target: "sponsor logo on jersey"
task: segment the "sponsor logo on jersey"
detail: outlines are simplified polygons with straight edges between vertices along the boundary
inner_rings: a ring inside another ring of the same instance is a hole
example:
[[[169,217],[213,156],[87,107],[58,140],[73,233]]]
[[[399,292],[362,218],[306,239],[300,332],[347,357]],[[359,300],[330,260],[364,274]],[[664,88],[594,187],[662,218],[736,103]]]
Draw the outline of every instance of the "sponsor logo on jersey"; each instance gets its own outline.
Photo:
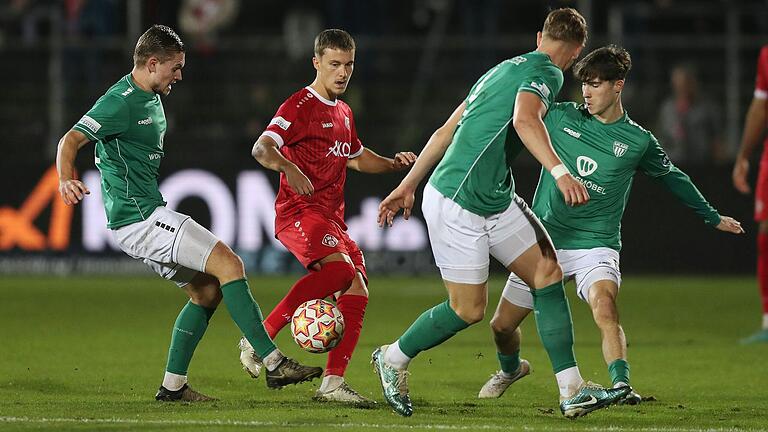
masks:
[[[133,88],[128,88],[123,92],[120,94],[123,96],[127,96],[133,92]]]
[[[329,147],[326,157],[330,155],[341,157],[349,157],[351,153],[351,143],[345,142],[335,141],[333,146]]]
[[[101,124],[99,123],[95,120],[87,115],[84,115],[79,121],[78,123],[84,126],[90,130],[94,133],[97,133],[100,128],[101,128]]]
[[[564,131],[569,135],[573,137],[578,139],[581,137],[581,133],[575,131],[567,127],[564,127],[563,130]]]
[[[326,234],[323,238],[321,242],[324,245],[328,247],[335,247],[338,245],[339,241],[334,236],[330,234]]]
[[[577,159],[577,167],[578,173],[582,176],[588,176],[592,174],[597,170],[598,166],[597,162],[591,158],[587,156],[579,156]]]
[[[349,129],[351,129],[350,125],[350,121],[349,117],[345,116],[345,120],[344,120],[346,128]]]
[[[153,123],[153,121],[151,117],[147,117],[149,118],[143,119],[138,121],[137,124],[142,125],[149,125]]]
[[[662,158],[661,163],[663,167],[668,168],[671,166],[671,161],[667,155],[665,153]]]
[[[270,125],[274,124],[281,128],[281,129],[286,130],[291,126],[292,122],[288,121],[282,117],[281,116],[277,116],[270,121]]]
[[[545,83],[541,83],[531,82],[530,84],[532,88],[536,89],[543,97],[548,98],[550,93],[549,89]]]
[[[620,142],[618,141],[614,141],[613,144],[613,151],[615,156],[617,157],[621,157],[625,154],[628,149],[628,145]]]
[[[322,127],[323,129],[327,128],[331,128],[333,127],[333,123],[331,122],[321,122]]]
[[[163,156],[159,153],[150,153],[148,156],[149,160],[160,160],[162,157]]]
[[[591,180],[587,180],[575,175],[576,180],[577,180],[584,185],[586,189],[590,190],[602,195],[606,195],[606,191],[605,187],[596,183]]]
[[[521,56],[517,56],[509,60],[512,63],[516,66],[527,61],[527,58]]]

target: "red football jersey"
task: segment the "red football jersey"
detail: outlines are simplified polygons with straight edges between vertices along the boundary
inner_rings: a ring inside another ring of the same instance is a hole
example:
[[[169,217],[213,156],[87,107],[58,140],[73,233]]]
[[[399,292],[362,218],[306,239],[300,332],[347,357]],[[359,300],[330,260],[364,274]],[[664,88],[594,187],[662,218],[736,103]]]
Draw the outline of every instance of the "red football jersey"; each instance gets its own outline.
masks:
[[[319,95],[315,90],[308,86],[289,97],[281,106],[262,135],[268,136],[276,141],[283,156],[295,164],[309,179],[314,187],[314,193],[309,196],[297,194],[288,184],[285,175],[281,173],[279,190],[275,205],[276,211],[275,234],[294,222],[290,217],[306,209],[312,209],[330,217],[345,230],[344,215],[344,189],[348,159],[354,158],[362,154],[363,148],[356,132],[351,108],[341,100],[330,101]]]
[[[761,50],[759,55],[757,69],[754,97],[760,99],[764,99],[768,98],[768,46],[764,46]]]

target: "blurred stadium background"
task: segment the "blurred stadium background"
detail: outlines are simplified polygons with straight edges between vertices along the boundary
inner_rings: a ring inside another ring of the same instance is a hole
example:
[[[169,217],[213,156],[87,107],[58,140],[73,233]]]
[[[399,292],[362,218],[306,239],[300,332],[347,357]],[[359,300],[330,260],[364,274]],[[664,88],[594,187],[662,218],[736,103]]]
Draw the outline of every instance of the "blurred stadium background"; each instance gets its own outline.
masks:
[[[72,211],[58,201],[52,168],[57,140],[115,80],[130,70],[132,48],[138,36],[152,23],[163,23],[178,29],[189,48],[183,81],[164,104],[169,121],[161,187],[171,206],[193,215],[243,255],[251,272],[280,273],[301,270],[272,237],[272,207],[277,177],[265,171],[248,155],[251,146],[283,99],[315,77],[310,61],[313,36],[324,27],[339,27],[350,31],[358,42],[355,75],[345,98],[353,108],[363,144],[385,155],[401,150],[419,151],[432,131],[444,121],[481,73],[505,58],[535,48],[535,33],[550,7],[574,6],[586,16],[590,26],[588,49],[611,43],[623,44],[632,54],[634,65],[623,101],[631,116],[658,136],[676,164],[684,169],[718,210],[743,221],[751,232],[751,199],[733,192],[729,172],[753,89],[757,53],[768,32],[768,6],[765,1],[528,1],[478,0],[329,1],[147,0],[9,0],[0,4],[0,76],[5,84],[0,96],[0,119],[4,154],[0,161],[4,187],[0,188],[0,273],[45,274],[146,272],[141,265],[118,254],[103,224],[103,208],[96,194]],[[755,249],[753,236],[730,237],[709,229],[654,182],[639,176],[624,223],[623,269],[625,273],[752,273]],[[371,272],[411,273],[433,272],[424,223],[418,218],[383,231],[375,228],[374,213],[377,202],[397,183],[399,177],[374,178],[351,173],[348,183],[347,216],[352,234],[367,254]],[[515,167],[520,194],[530,202],[539,170],[531,157],[523,157]],[[89,150],[81,152],[77,164],[83,179],[97,192],[98,175]],[[566,72],[566,86],[559,98],[581,101],[578,83]]]

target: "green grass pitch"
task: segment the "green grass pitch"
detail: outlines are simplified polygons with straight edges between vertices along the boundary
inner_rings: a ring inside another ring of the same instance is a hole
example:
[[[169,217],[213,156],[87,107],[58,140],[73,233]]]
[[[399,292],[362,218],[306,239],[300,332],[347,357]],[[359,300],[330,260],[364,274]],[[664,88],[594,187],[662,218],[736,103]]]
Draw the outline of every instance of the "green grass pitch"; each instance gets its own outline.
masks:
[[[531,318],[524,324],[522,356],[532,362],[533,374],[514,384],[500,400],[477,400],[478,389],[497,366],[488,323],[503,284],[503,279],[492,280],[487,318],[441,346],[422,354],[411,364],[411,393],[416,410],[412,418],[401,418],[390,411],[380,394],[379,384],[369,365],[370,353],[378,345],[394,340],[423,310],[445,299],[439,278],[372,278],[370,303],[361,340],[347,374],[348,382],[362,393],[379,401],[378,409],[361,410],[310,401],[319,381],[271,392],[262,379],[252,380],[239,368],[237,344],[238,334],[223,305],[214,317],[190,367],[190,384],[220,401],[204,404],[162,404],[152,399],[162,377],[171,326],[186,297],[171,284],[156,278],[27,278],[3,276],[0,280],[0,430],[337,430],[540,430],[641,431],[755,430],[768,427],[768,346],[739,346],[738,340],[756,329],[761,311],[753,278],[626,277],[620,298],[620,311],[629,342],[632,383],[640,394],[657,399],[634,407],[616,406],[571,422],[559,414],[555,380]],[[573,284],[567,286],[574,318],[577,356],[583,377],[604,384],[609,380],[602,358],[599,335],[587,307],[573,296]],[[295,278],[250,278],[256,299],[267,312]],[[283,351],[307,363],[325,366],[325,356],[301,352],[285,330],[276,340]]]

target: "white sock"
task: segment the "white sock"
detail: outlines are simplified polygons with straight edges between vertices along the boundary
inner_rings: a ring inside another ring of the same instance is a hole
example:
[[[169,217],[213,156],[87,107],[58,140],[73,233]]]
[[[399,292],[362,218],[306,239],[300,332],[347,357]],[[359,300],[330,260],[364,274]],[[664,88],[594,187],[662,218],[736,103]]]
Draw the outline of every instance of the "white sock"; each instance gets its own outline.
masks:
[[[406,370],[412,358],[408,357],[405,353],[403,353],[399,346],[399,341],[397,341],[390,345],[389,345],[384,354],[384,361],[399,370]]]
[[[325,392],[336,389],[338,387],[344,382],[344,378],[340,376],[334,375],[327,375],[323,377],[321,385],[319,389],[320,392]]]
[[[285,356],[277,349],[275,349],[263,359],[263,364],[268,371],[272,371],[276,369]]]
[[[180,375],[169,372],[166,371],[164,377],[163,381],[162,386],[171,391],[176,391],[182,388],[188,381],[187,376],[185,375]]]
[[[558,384],[560,395],[561,397],[566,398],[570,397],[578,391],[584,381],[579,371],[578,366],[574,366],[556,373],[556,379]]]
[[[624,382],[620,381],[613,385],[613,388],[617,388],[621,387],[628,386],[628,384]]]
[[[764,330],[768,330],[768,313],[764,313],[763,316],[762,327]]]

